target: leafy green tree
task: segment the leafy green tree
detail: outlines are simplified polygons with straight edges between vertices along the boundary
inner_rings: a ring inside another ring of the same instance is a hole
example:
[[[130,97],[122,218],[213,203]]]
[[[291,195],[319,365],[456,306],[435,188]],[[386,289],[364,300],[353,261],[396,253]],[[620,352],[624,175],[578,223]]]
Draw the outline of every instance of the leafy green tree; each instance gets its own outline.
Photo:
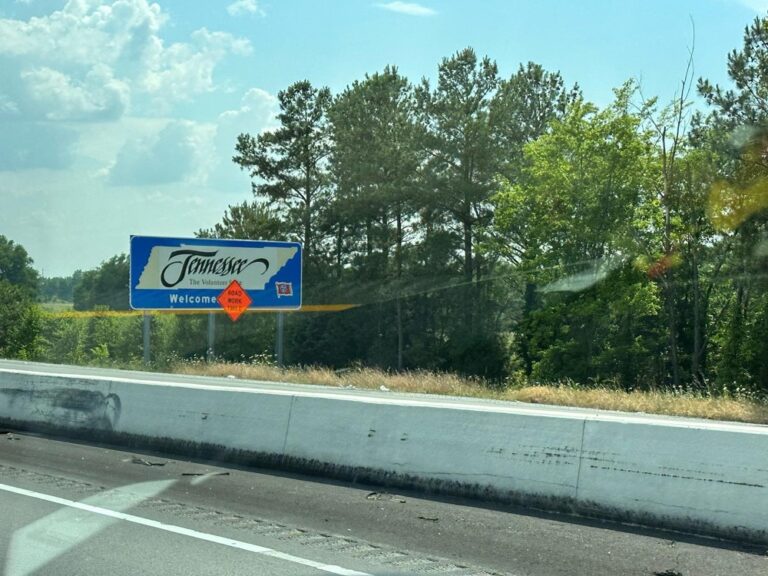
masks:
[[[413,220],[419,204],[415,197],[423,157],[421,143],[422,132],[416,121],[416,106],[412,85],[393,67],[386,67],[383,72],[377,73],[351,85],[336,99],[330,113],[334,140],[332,170],[337,187],[336,200],[329,214],[335,217],[336,244],[336,266],[341,276],[343,236],[353,236],[355,231],[362,231],[365,239],[359,266],[359,279],[368,280],[376,278],[393,281],[391,289],[396,296],[397,368],[403,368],[403,314],[400,293],[406,258],[406,228]],[[390,255],[394,246],[394,258]],[[391,294],[382,294],[386,299]]]
[[[394,277],[402,277],[404,262],[405,225],[414,212],[414,195],[421,158],[418,126],[415,121],[415,104],[411,84],[393,67],[386,67],[382,73],[376,73],[352,84],[336,99],[330,113],[333,130],[333,174],[337,184],[336,215],[340,225],[347,223],[347,228],[359,227],[365,231],[365,255],[369,265],[375,248],[382,254],[382,265],[377,273],[387,275],[390,249],[394,243]],[[378,239],[373,236],[375,228],[379,229]]]
[[[682,363],[680,357],[680,343],[681,321],[679,307],[677,262],[680,257],[685,229],[684,223],[686,206],[681,202],[684,184],[679,167],[687,151],[688,138],[684,131],[690,118],[689,110],[690,106],[689,95],[692,87],[693,57],[691,53],[681,84],[680,90],[670,105],[657,112],[655,98],[643,103],[641,113],[647,120],[655,139],[658,177],[654,181],[652,202],[659,204],[661,221],[650,229],[654,232],[647,236],[647,250],[657,262],[669,264],[657,267],[654,277],[661,285],[664,296],[668,343],[668,362],[671,374],[672,385],[677,388],[681,383]]]
[[[213,228],[198,231],[197,236],[204,238],[242,239],[285,240],[289,239],[285,224],[280,218],[276,210],[262,203],[255,201],[231,206],[226,210],[221,222],[215,224]]]
[[[552,121],[563,116],[568,108],[581,94],[577,84],[570,89],[566,88],[564,81],[559,72],[548,72],[540,65],[529,61],[525,66],[521,64],[517,72],[508,79],[501,81],[491,104],[491,123],[499,128],[494,133],[496,140],[495,145],[504,152],[500,159],[500,173],[513,183],[519,175],[522,168],[524,146],[536,139],[547,131]]]
[[[33,359],[37,357],[40,343],[39,336],[41,321],[40,313],[32,298],[26,290],[21,286],[13,284],[5,280],[0,280],[0,357],[10,358]]]
[[[40,314],[34,302],[37,293],[39,277],[37,272],[32,266],[33,262],[23,247],[0,234],[0,357],[13,357],[25,359],[32,359],[36,356],[39,344]]]
[[[766,73],[766,63],[768,55],[768,17],[756,17],[750,26],[745,27],[742,50],[734,50],[728,55],[727,64],[728,75],[735,84],[737,89],[727,89],[717,85],[713,85],[706,79],[699,79],[698,89],[710,105],[714,106],[729,123],[732,128],[764,125],[768,114],[768,73]]]
[[[735,87],[727,89],[701,78],[698,85],[699,91],[713,108],[705,122],[699,117],[693,136],[700,142],[704,136],[720,155],[719,179],[712,184],[708,200],[708,213],[718,234],[729,249],[722,265],[723,274],[731,277],[728,288],[720,297],[723,312],[718,314],[717,330],[713,337],[720,346],[716,354],[718,379],[722,385],[738,385],[754,378],[745,370],[748,365],[761,369],[748,358],[754,358],[754,339],[750,342],[750,329],[759,330],[762,298],[768,288],[765,278],[766,260],[761,248],[768,238],[768,156],[765,151],[768,138],[768,18],[758,17],[745,29],[742,49],[733,50],[728,56],[727,67],[728,74]],[[713,131],[719,138],[712,137]]]
[[[709,216],[708,200],[712,186],[717,179],[717,174],[722,163],[719,154],[703,141],[690,146],[679,162],[679,174],[673,207],[675,242],[675,258],[663,257],[653,266],[658,267],[660,263],[670,263],[663,267],[663,283],[671,284],[676,300],[674,304],[678,322],[680,348],[683,353],[682,368],[686,370],[692,383],[701,388],[706,386],[709,368],[708,359],[712,341],[712,332],[722,319],[722,315],[715,316],[712,312],[712,303],[721,287],[723,266],[730,255],[731,238],[718,233]],[[664,295],[669,299],[670,291]]]
[[[96,269],[84,272],[81,280],[74,290],[74,310],[92,310],[97,308],[113,310],[129,310],[129,257],[125,254],[119,254],[105,261]]]
[[[39,275],[37,271],[32,267],[33,262],[24,248],[20,245],[0,234],[0,281],[4,281],[21,289],[27,294],[32,296],[36,295],[38,289]]]
[[[253,190],[257,197],[263,198],[283,209],[292,230],[298,233],[304,245],[305,258],[312,265],[317,242],[314,233],[318,211],[328,202],[330,195],[328,171],[327,167],[331,148],[330,133],[327,114],[332,101],[329,88],[315,88],[307,81],[299,81],[278,93],[280,112],[278,118],[281,127],[255,136],[245,133],[239,135],[233,160],[254,179]]]
[[[40,278],[39,287],[39,300],[44,302],[58,300],[58,301],[73,302],[73,297],[74,287],[80,282],[82,275],[81,271],[77,270],[71,276],[65,277]]]
[[[658,321],[661,304],[658,287],[647,280],[644,274],[629,263],[625,263],[602,280],[579,290],[552,291],[544,294],[542,304],[523,319],[522,326],[526,331],[528,352],[531,356],[531,375],[534,380],[548,382],[570,380],[586,384],[592,382],[615,383],[626,389],[647,388],[661,379],[660,368],[657,364],[657,354],[663,335]]]
[[[499,167],[499,151],[495,145],[498,126],[493,123],[491,104],[499,82],[497,64],[486,56],[480,61],[473,49],[467,48],[440,62],[438,69],[438,80],[434,89],[425,78],[416,93],[422,109],[422,121],[426,128],[425,144],[429,155],[426,186],[430,195],[428,203],[443,213],[460,228],[464,278],[468,283],[478,276],[474,259],[475,239],[475,227],[487,223],[492,215],[490,201]]]
[[[745,365],[750,376],[749,382],[751,390],[764,396],[768,393],[768,355],[766,355],[766,342],[768,342],[768,298],[765,294],[761,297],[762,302],[755,305],[757,311],[751,324],[748,328],[748,332],[744,348]]]
[[[641,130],[642,118],[629,110],[634,87],[630,82],[617,91],[615,103],[602,110],[580,98],[573,102],[562,119],[552,120],[550,131],[524,147],[524,162],[518,183],[506,183],[495,199],[497,229],[508,241],[508,251],[518,264],[518,269],[539,284],[539,294],[525,293],[531,301],[519,327],[518,344],[526,371],[537,377],[546,379],[571,378],[582,380],[592,377],[618,378],[627,386],[638,383],[632,372],[640,368],[642,356],[654,349],[656,333],[652,328],[658,308],[658,295],[644,275],[634,270],[634,257],[640,252],[643,233],[653,226],[656,216],[646,202],[652,181],[653,154],[648,134]],[[646,365],[641,372],[646,376],[652,371]]]
[[[337,366],[357,362],[381,366],[452,370],[496,379],[522,366],[526,373],[540,380],[614,381],[627,388],[669,385],[709,387],[714,376],[722,389],[750,387],[756,393],[765,389],[766,273],[768,209],[768,73],[768,20],[760,18],[746,30],[744,47],[729,56],[728,69],[736,88],[726,90],[701,79],[698,89],[712,107],[708,115],[693,113],[688,100],[692,70],[689,66],[677,99],[661,109],[630,82],[617,90],[614,103],[601,109],[583,100],[577,85],[567,88],[561,76],[530,62],[502,81],[494,62],[467,48],[440,62],[436,84],[423,80],[415,89],[393,66],[352,83],[334,100],[328,91],[299,81],[280,93],[280,128],[257,136],[240,135],[233,160],[251,174],[256,201],[230,207],[221,222],[199,236],[302,239],[305,243],[312,283],[305,293],[312,302],[353,302],[364,305],[339,315],[296,315],[288,321],[289,357],[294,362]],[[223,353],[228,357],[268,347],[270,324],[262,322],[233,331]]]
[[[551,131],[524,148],[526,163],[519,183],[507,183],[495,198],[497,226],[507,236],[509,252],[520,262],[528,262],[533,266],[571,265],[614,257],[628,257],[638,253],[637,230],[642,229],[648,216],[642,211],[644,195],[650,184],[651,147],[646,136],[639,131],[641,119],[629,111],[632,85],[628,84],[616,92],[616,102],[602,110],[580,99],[573,103],[564,118],[553,121]]]

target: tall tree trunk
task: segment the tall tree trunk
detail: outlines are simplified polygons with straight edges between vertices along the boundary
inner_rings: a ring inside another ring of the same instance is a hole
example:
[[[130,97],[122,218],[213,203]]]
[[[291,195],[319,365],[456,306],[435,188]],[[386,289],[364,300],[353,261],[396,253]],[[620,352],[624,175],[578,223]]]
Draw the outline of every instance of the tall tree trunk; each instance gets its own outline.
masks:
[[[306,201],[303,220],[303,226],[304,228],[303,233],[304,255],[307,262],[310,262],[312,248],[311,245],[311,222],[310,218],[311,212],[311,200]]]
[[[398,280],[402,274],[402,247],[403,241],[402,218],[401,206],[399,202],[396,207],[397,212],[396,215],[396,246],[395,248],[396,270]]]
[[[304,189],[305,209],[303,217],[304,233],[304,255],[307,263],[311,262],[312,251],[311,242],[311,216],[313,192],[311,185],[311,164],[308,160],[304,162]],[[308,150],[305,150],[305,157],[309,156]]]
[[[391,238],[391,234],[388,225],[387,215],[386,212],[382,214],[381,220],[382,230],[381,236],[383,261],[382,264],[382,276],[387,276],[389,269],[389,259]]]
[[[667,311],[667,320],[668,342],[670,350],[670,367],[672,375],[672,383],[677,388],[680,383],[680,371],[677,338],[677,323],[675,303],[676,293],[674,286],[671,280],[669,267],[663,271],[662,279]],[[667,260],[671,258],[673,251],[671,220],[671,206],[670,208],[672,171],[667,158],[666,148],[663,150],[663,163],[664,185],[662,199],[664,210],[663,258]],[[675,160],[673,155],[671,161]]]
[[[398,371],[402,371],[403,367],[403,330],[402,319],[401,286],[400,281],[402,274],[402,244],[403,240],[401,203],[399,201],[396,205],[396,242],[395,249],[397,284],[397,289],[398,293],[397,298],[397,367]]]
[[[367,266],[370,267],[373,250],[373,240],[372,236],[373,234],[372,225],[372,221],[369,216],[366,220],[366,252]]]
[[[464,223],[464,268],[466,284],[463,289],[464,331],[474,337],[475,328],[475,321],[476,295],[472,286],[473,272],[472,233],[472,223],[467,219]]]
[[[468,217],[463,223],[464,249],[464,265],[465,279],[467,282],[471,282],[473,278],[473,258],[472,235],[472,224]]]
[[[402,308],[401,299],[398,293],[396,303],[397,335],[397,370],[402,372],[403,366],[403,338],[402,315]]]
[[[522,313],[523,321],[521,324],[523,328],[520,333],[522,337],[521,342],[521,356],[523,361],[524,369],[526,376],[530,376],[532,372],[533,359],[530,348],[529,336],[532,331],[527,324],[531,314],[533,312],[535,303],[535,285],[531,282],[526,282],[525,287],[523,311]]]
[[[664,291],[667,311],[667,324],[670,366],[673,386],[678,387],[680,383],[680,375],[677,336],[677,322],[675,306],[675,291],[668,279],[664,281],[665,287]]]
[[[340,222],[337,227],[336,246],[336,261],[337,275],[340,280],[343,272],[342,261],[343,235],[343,226]]]
[[[691,358],[691,370],[692,378],[700,385],[704,384],[702,365],[702,355],[703,351],[702,338],[702,302],[699,278],[699,267],[697,250],[695,246],[691,253],[692,278],[693,300],[693,348]]]

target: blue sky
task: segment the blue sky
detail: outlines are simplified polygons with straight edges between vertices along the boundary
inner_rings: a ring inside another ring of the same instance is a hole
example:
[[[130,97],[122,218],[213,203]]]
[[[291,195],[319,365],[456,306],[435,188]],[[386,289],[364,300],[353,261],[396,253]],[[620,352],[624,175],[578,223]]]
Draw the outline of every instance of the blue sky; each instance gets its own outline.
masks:
[[[611,100],[611,89],[631,77],[640,79],[645,95],[658,95],[664,102],[673,96],[684,71],[695,25],[695,75],[726,84],[726,55],[741,44],[744,26],[768,8],[768,0],[424,0],[420,2],[351,0],[167,0],[0,0],[0,233],[24,245],[46,277],[93,267],[116,253],[127,251],[130,234],[187,236],[218,221],[227,205],[250,198],[249,180],[230,161],[238,132],[257,133],[274,125],[277,92],[296,80],[306,79],[337,92],[365,74],[395,63],[412,81],[435,76],[439,60],[468,45],[496,60],[503,76],[511,75],[521,62],[532,60],[562,73],[568,83],[578,82],[587,98],[602,106]]]

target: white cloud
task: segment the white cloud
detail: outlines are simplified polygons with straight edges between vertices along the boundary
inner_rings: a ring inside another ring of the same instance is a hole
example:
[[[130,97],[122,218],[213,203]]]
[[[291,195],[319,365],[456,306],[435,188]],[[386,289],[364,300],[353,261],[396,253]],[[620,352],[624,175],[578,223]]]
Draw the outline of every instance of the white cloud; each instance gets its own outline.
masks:
[[[240,55],[249,55],[253,50],[248,40],[236,38],[230,34],[222,32],[212,32],[203,27],[191,35],[192,43],[178,43],[170,46],[154,58],[140,83],[141,89],[158,98],[175,101],[189,100],[193,95],[214,90],[213,76],[216,65],[229,53]]]
[[[126,248],[130,233],[188,235],[217,221],[228,204],[240,201],[250,193],[250,178],[231,162],[238,133],[257,133],[274,126],[278,106],[276,97],[260,89],[249,89],[238,104],[206,122],[201,118],[216,105],[214,96],[206,99],[203,106],[183,107],[176,104],[208,92],[222,92],[233,83],[217,76],[223,60],[253,53],[249,40],[203,27],[180,39],[176,28],[171,42],[165,34],[170,18],[153,0],[35,0],[34,8],[15,12],[34,15],[0,19],[0,197],[6,203],[0,211],[0,230],[23,243],[47,274],[68,274],[75,268],[87,268]],[[178,118],[183,108],[202,116],[196,123]]]
[[[215,156],[218,160],[211,172],[208,180],[222,190],[232,194],[247,195],[250,191],[249,176],[241,171],[231,160],[234,155],[238,135],[242,133],[248,133],[255,135],[278,126],[277,117],[279,106],[277,98],[268,92],[258,88],[252,88],[245,93],[238,108],[226,111],[219,115],[215,140]]]
[[[741,4],[748,8],[752,9],[754,11],[761,14],[765,14],[768,10],[768,0],[736,0]]]
[[[232,16],[239,16],[251,14],[252,15],[257,15],[264,16],[264,11],[259,6],[257,0],[237,0],[226,7],[226,11]]]
[[[241,105],[238,109],[225,111],[219,117],[220,128],[232,128],[241,131],[258,133],[276,126],[276,117],[279,110],[279,105],[277,97],[264,90],[257,88],[252,88],[245,93],[241,101]]]
[[[223,57],[226,53],[231,52],[238,55],[250,55],[253,51],[249,40],[241,38],[237,38],[228,33],[216,31],[211,32],[205,27],[196,31],[192,34],[192,38],[201,51],[215,52],[219,57]]]
[[[253,51],[248,40],[204,28],[195,31],[186,42],[167,43],[160,34],[168,18],[158,4],[144,0],[69,0],[64,7],[44,16],[26,20],[0,19],[0,66],[5,82],[1,114],[13,109],[29,119],[96,120],[119,116],[145,100],[155,106],[161,101],[168,104],[192,98],[197,94],[214,90],[214,72],[217,65],[230,54],[247,55]]]
[[[52,67],[77,65],[88,66],[95,62],[112,63],[117,60],[125,49],[130,49],[137,40],[146,43],[156,36],[167,18],[157,4],[150,4],[145,0],[115,0],[106,4],[81,0],[70,0],[64,7],[45,16],[26,20],[0,19],[0,55],[23,56],[38,61],[44,61]]]
[[[196,95],[217,90],[215,71],[220,62],[231,55],[248,55],[253,51],[249,41],[227,33],[200,28],[183,41],[167,43],[162,34],[168,18],[158,4],[145,0],[68,0],[63,6],[41,16],[18,19],[0,18],[0,167],[2,171],[48,169],[79,169],[80,135],[94,122],[100,131],[114,130],[120,135],[119,122],[128,117],[168,117],[177,102],[192,100]],[[109,160],[85,160],[90,174],[110,175],[116,180],[131,180],[123,171],[133,158],[135,168],[141,148],[137,143],[132,157],[126,147],[120,164],[115,162],[115,151]],[[189,156],[194,157],[193,179],[205,174],[210,161],[200,152],[202,145],[192,143],[197,132],[183,136],[181,148],[170,148],[178,154],[182,165]],[[151,168],[145,179],[175,178],[168,167],[156,166],[152,156],[144,156]],[[120,149],[133,136],[121,134]],[[211,125],[207,135],[213,140],[215,127]]]
[[[81,80],[76,79],[71,76],[47,67],[41,67],[24,70],[20,75],[30,99],[48,120],[76,120],[113,119],[122,116],[128,105],[129,99],[129,88],[126,82],[114,78],[111,68],[99,63],[89,70]]]
[[[432,9],[417,3],[405,2],[397,0],[387,3],[381,3],[376,5],[383,9],[408,15],[415,16],[432,16],[438,13]]]
[[[240,202],[251,195],[250,177],[231,162],[238,133],[245,132],[256,134],[277,126],[278,100],[274,95],[257,87],[245,92],[239,104],[220,114],[212,123],[195,123],[165,118],[138,118],[128,115],[116,121],[71,124],[78,130],[65,130],[61,122],[46,122],[59,134],[57,139],[49,139],[50,132],[26,130],[20,134],[15,125],[0,131],[0,167],[26,168],[22,170],[3,172],[0,178],[0,195],[10,209],[0,210],[0,231],[25,246],[35,261],[35,265],[49,275],[69,275],[75,268],[88,269],[117,253],[126,251],[130,234],[189,236],[196,230],[210,227],[219,220],[227,205]],[[57,165],[73,161],[69,170],[52,171]],[[62,142],[68,138],[75,143]]]
[[[212,127],[185,121],[172,121],[159,131],[147,137],[128,140],[117,154],[116,162],[109,171],[109,182],[114,185],[133,186],[159,185],[185,181],[197,181],[205,179],[211,152]]]

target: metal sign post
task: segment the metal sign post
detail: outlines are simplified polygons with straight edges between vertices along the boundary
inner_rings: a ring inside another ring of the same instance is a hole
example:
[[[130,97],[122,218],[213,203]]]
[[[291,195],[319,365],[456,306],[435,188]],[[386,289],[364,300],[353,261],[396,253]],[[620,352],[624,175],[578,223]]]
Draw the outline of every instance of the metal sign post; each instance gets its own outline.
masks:
[[[213,312],[208,312],[207,348],[207,352],[206,357],[207,362],[212,362],[215,357],[215,352],[214,348],[215,340],[215,325],[216,317]]]
[[[150,348],[151,320],[151,316],[145,311],[143,315],[143,360],[144,364],[149,364],[151,359]]]
[[[284,312],[277,312],[277,324],[276,337],[275,354],[278,367],[283,368],[284,366]]]

